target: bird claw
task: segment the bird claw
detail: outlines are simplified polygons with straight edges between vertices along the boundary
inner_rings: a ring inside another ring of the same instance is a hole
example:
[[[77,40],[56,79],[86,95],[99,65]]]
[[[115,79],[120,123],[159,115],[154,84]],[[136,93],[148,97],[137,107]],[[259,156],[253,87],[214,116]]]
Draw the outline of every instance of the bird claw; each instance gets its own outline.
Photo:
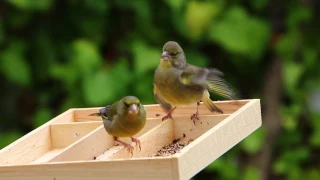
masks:
[[[171,113],[168,113],[167,115],[162,118],[162,122],[163,121],[169,118],[172,119],[173,119],[171,115]]]
[[[124,147],[128,149],[128,152],[132,155],[130,157],[134,156],[133,155],[133,151],[134,149],[132,145],[131,147],[131,145],[121,141],[116,138],[115,141],[116,141],[123,145]]]
[[[135,142],[137,144],[135,145],[139,147],[139,153],[141,151],[141,147],[140,140],[136,138],[132,137],[131,138],[132,142]]]
[[[133,150],[134,150],[133,146],[130,145],[130,144],[126,144],[124,145],[128,150],[128,152],[132,155],[130,157],[134,156],[133,155]]]
[[[191,116],[191,120],[193,120],[193,123],[196,124],[195,121],[198,120],[199,120],[199,115],[198,111]]]

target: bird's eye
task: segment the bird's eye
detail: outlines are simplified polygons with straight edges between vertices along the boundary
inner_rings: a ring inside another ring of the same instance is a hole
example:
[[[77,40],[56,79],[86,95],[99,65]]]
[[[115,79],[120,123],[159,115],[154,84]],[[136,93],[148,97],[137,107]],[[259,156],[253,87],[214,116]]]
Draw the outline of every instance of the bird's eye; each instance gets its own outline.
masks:
[[[129,108],[131,106],[129,104],[125,103],[124,102],[125,106],[125,107]]]
[[[177,52],[173,52],[169,54],[171,54],[171,56],[176,56],[177,54]]]

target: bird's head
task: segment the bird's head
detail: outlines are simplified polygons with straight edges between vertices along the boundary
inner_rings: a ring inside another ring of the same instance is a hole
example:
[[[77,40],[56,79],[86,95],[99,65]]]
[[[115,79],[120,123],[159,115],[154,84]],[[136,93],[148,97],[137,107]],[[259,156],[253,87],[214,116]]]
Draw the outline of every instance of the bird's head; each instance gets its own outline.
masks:
[[[139,114],[140,110],[140,101],[137,97],[133,96],[127,96],[123,98],[123,102],[122,100],[124,110],[130,115],[134,115]]]
[[[163,47],[163,52],[161,56],[161,60],[160,64],[165,67],[171,67],[173,66],[180,69],[186,66],[186,61],[184,53],[182,49],[178,43],[173,41],[170,41],[166,43],[165,44]]]

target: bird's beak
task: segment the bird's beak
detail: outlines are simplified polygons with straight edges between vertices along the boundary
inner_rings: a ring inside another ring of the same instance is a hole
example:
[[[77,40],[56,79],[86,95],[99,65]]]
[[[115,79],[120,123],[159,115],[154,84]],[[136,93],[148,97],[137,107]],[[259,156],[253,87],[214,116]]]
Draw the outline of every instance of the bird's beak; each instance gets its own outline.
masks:
[[[166,52],[168,51],[164,51],[161,56],[161,60],[168,61],[166,60],[171,60],[171,56]]]
[[[137,114],[139,109],[137,105],[138,104],[133,104],[131,105],[130,105],[129,109],[129,113],[132,114]]]

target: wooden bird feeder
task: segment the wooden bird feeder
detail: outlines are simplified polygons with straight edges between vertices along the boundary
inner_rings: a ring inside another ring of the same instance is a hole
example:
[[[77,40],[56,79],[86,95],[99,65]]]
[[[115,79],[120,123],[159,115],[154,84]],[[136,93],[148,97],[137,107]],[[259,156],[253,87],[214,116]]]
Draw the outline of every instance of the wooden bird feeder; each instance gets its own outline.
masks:
[[[88,115],[97,112],[99,108],[87,108],[71,109],[51,120],[4,148],[0,152],[0,180],[15,180],[19,179],[30,180],[44,179],[53,180],[66,180],[131,179],[189,179],[261,126],[261,111],[259,99],[240,100],[238,104],[231,101],[220,101],[214,102],[225,114],[211,113],[202,103],[199,108],[200,120],[196,121],[195,126],[189,116],[196,111],[196,106],[178,107],[173,114],[174,120],[169,119],[162,122],[161,118],[165,115],[159,105],[145,105],[147,112],[147,124],[139,134],[133,136],[140,139],[142,147],[141,151],[132,143],[135,149],[132,157],[123,146],[115,145],[112,137],[105,130],[99,117],[93,117]],[[190,143],[171,156],[154,156],[162,148],[175,140],[184,143]],[[120,138],[127,142],[131,142],[129,138]]]

